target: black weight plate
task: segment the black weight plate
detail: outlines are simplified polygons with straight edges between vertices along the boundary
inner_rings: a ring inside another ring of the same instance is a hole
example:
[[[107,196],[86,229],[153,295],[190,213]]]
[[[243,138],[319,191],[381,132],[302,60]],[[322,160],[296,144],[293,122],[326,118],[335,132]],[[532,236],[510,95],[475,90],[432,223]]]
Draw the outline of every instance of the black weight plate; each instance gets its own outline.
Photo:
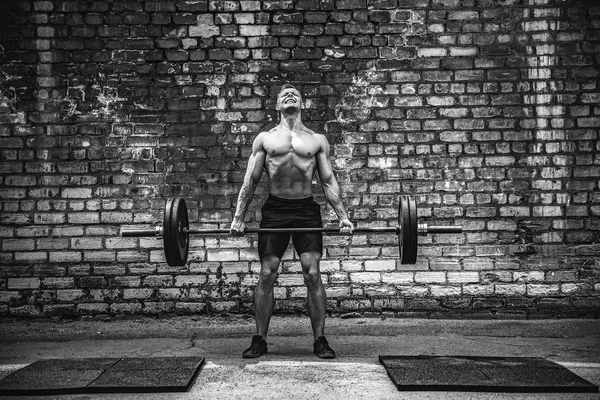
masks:
[[[176,242],[176,238],[174,235],[172,227],[174,218],[173,213],[173,206],[174,198],[169,198],[166,202],[164,211],[163,222],[163,244],[165,256],[166,260],[169,265],[174,265],[171,263],[175,262],[177,255],[177,250],[178,246]]]
[[[189,235],[184,232],[184,228],[188,230],[189,226],[186,203],[182,198],[177,197],[168,199],[165,208],[163,223],[163,239],[165,256],[168,264],[171,266],[184,266],[187,262],[189,247]]]
[[[399,239],[399,243],[401,264],[415,264],[417,256],[418,236],[417,208],[415,200],[408,196],[404,195],[400,197],[398,215],[400,230]]]
[[[163,248],[167,262],[169,263],[170,258],[169,254],[173,251],[172,246],[172,235],[170,231],[170,226],[172,218],[171,216],[172,212],[172,208],[173,198],[168,198],[164,207],[162,232],[163,238]]]
[[[189,228],[188,212],[186,204],[183,198],[179,198],[176,206],[178,218],[179,225],[178,230],[180,246],[180,253],[182,262],[181,265],[185,265],[187,262],[189,250],[189,236],[186,232]]]
[[[416,200],[412,197],[408,197],[409,213],[409,229],[406,236],[407,236],[408,251],[406,251],[407,255],[407,264],[415,264],[417,259],[418,239],[418,228],[417,209]]]
[[[398,219],[398,223],[400,230],[398,239],[401,264],[407,264],[406,256],[405,239],[407,233],[408,215],[408,211],[407,196],[402,195],[399,199]]]

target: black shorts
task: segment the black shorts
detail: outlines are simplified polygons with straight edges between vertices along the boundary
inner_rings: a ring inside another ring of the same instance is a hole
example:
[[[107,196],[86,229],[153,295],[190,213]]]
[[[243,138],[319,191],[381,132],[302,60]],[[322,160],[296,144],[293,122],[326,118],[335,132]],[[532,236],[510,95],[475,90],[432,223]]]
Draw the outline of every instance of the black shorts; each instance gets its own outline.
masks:
[[[285,227],[304,228],[315,228],[322,227],[322,222],[319,204],[314,201],[312,197],[300,199],[285,199],[270,195],[262,209],[261,228],[281,228]],[[309,233],[259,233],[258,238],[258,252],[261,260],[268,255],[274,255],[281,259],[287,248],[291,235],[294,247],[299,254],[311,251],[323,253],[322,232],[311,232]]]

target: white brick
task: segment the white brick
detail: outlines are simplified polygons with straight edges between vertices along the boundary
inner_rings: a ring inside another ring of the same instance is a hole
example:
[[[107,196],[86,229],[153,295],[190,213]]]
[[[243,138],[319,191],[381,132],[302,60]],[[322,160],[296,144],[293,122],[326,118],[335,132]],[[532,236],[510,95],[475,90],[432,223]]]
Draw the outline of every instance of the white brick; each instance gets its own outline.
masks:
[[[207,261],[239,261],[239,251],[236,249],[208,249],[207,254]]]
[[[217,275],[211,275],[213,274],[209,275],[208,274],[208,278],[207,282],[210,287],[218,291],[219,289],[216,287],[220,284],[240,283],[240,277],[236,275],[232,274],[229,274],[225,276],[220,274],[217,278]]]
[[[64,198],[91,198],[92,196],[92,189],[90,188],[62,188],[61,195]]]
[[[395,284],[397,285],[414,283],[414,272],[392,272],[390,273],[382,273],[381,278],[382,282],[388,284]]]
[[[280,274],[277,280],[278,284],[281,286],[299,286],[304,285],[304,278],[302,274]]]
[[[459,286],[441,286],[434,285],[430,286],[430,292],[432,296],[436,297],[459,296],[461,293],[461,287]]]
[[[240,25],[239,28],[239,32],[240,36],[268,36],[269,34],[269,26],[267,25]]]
[[[138,251],[118,251],[117,254],[117,261],[127,263],[140,262],[144,262],[148,260],[148,258],[147,254],[136,252]]]
[[[77,238],[71,239],[71,249],[102,249],[103,247],[102,242],[102,238],[81,237],[83,238]]]
[[[197,26],[189,26],[189,37],[199,37],[208,38],[220,35],[220,28],[214,24],[213,14],[202,14],[197,16]]]
[[[357,271],[362,271],[363,267],[362,261],[352,260],[343,260],[342,263],[342,271],[352,272]]]
[[[396,260],[365,260],[365,271],[394,271],[396,268]]]
[[[57,290],[56,294],[57,296],[57,300],[63,302],[67,302],[74,301],[80,299],[82,299],[85,295],[82,289],[70,289],[68,290]]]
[[[522,295],[526,295],[526,285],[520,284],[494,284],[495,290],[495,294],[500,295],[509,296]]]
[[[322,260],[320,263],[320,271],[323,273],[333,273],[339,271],[340,271],[340,262],[337,260]]]
[[[177,275],[175,278],[175,282],[174,286],[179,287],[189,287],[200,286],[205,283],[207,279],[205,275]]]
[[[45,277],[42,281],[44,287],[50,289],[67,289],[74,288],[74,278],[70,277]]]
[[[44,262],[46,261],[48,257],[48,253],[46,252],[24,252],[22,253],[15,253],[15,261],[18,262],[24,262],[31,263]]]
[[[23,289],[36,289],[40,287],[40,278],[8,278],[8,290]]]
[[[113,251],[84,251],[84,261],[88,261],[93,262],[95,261],[100,262],[108,262],[115,261],[116,257],[116,253]]]
[[[19,299],[20,295],[18,291],[11,291],[13,292],[5,291],[0,291],[0,304],[5,303],[15,302]]]
[[[533,209],[533,216],[536,217],[562,217],[563,215],[562,207],[560,206],[534,206]]]
[[[90,314],[104,313],[108,312],[109,308],[108,304],[102,303],[83,303],[76,306],[77,313]]]
[[[479,283],[479,273],[475,271],[471,272],[453,272],[449,271],[447,275],[448,279],[448,283]]]
[[[565,283],[561,284],[561,292],[564,294],[577,294],[578,292],[589,291],[592,289],[592,285],[585,283]]]
[[[256,250],[257,249],[240,249],[239,252],[239,256],[241,261],[259,261],[259,256]]]
[[[153,296],[154,290],[155,289],[149,288],[135,288],[133,289],[124,289],[123,292],[123,297],[125,300],[138,299],[148,299]]]
[[[250,248],[251,243],[249,239],[245,237],[232,237],[230,238],[220,238],[219,243],[219,247],[223,249],[228,248],[233,248],[237,249],[244,248]],[[201,246],[204,244],[200,244]]]
[[[423,297],[427,295],[428,295],[428,288],[424,286],[414,286],[410,285],[412,286],[407,286],[399,287],[400,291],[403,296],[414,297]]]
[[[221,264],[221,272],[224,273],[231,274],[242,273],[246,273],[249,271],[249,267],[247,262],[225,262]]]
[[[447,55],[447,51],[446,49],[441,47],[436,47],[438,48],[419,48],[417,51],[417,56],[420,57],[443,57]]]
[[[137,247],[137,239],[133,238],[113,237],[115,238],[107,238],[105,244],[105,248],[110,249],[131,249]]]
[[[142,309],[142,304],[138,303],[115,303],[110,306],[110,308],[111,312],[115,313],[132,314],[140,313]]]
[[[397,294],[399,290],[395,287],[390,285],[375,285],[371,286],[368,286],[364,288],[365,295],[370,296],[378,297],[385,296],[393,296]]]
[[[327,298],[341,298],[350,296],[350,289],[349,287],[341,286],[342,287],[338,286],[333,287],[329,286],[325,288]]]
[[[335,272],[330,275],[329,280],[332,283],[347,283],[349,282],[349,278],[348,273],[339,271],[341,272]]]
[[[489,295],[493,294],[494,290],[494,285],[463,285],[463,295],[472,295],[476,296],[483,295]]]
[[[381,274],[377,272],[355,272],[350,274],[350,278],[353,283],[366,284],[379,283],[381,280]]]
[[[285,287],[275,287],[273,288],[274,298],[277,299],[287,299],[287,288]]]
[[[494,270],[494,263],[491,259],[480,257],[475,258],[471,258],[463,260],[463,268],[466,270]]]
[[[415,283],[446,283],[446,272],[415,272]]]
[[[294,287],[290,288],[289,294],[289,298],[306,298],[308,295],[308,291],[306,286],[296,286],[298,287]]]
[[[477,48],[475,47],[451,47],[450,50],[450,56],[454,57],[461,56],[473,56],[477,55]]]
[[[545,278],[543,271],[513,271],[513,278],[514,282],[521,282],[525,283],[530,282],[543,282]]]
[[[2,251],[6,252],[11,251],[23,251],[34,250],[35,246],[35,241],[32,239],[7,239],[2,241]]]
[[[548,285],[544,284],[527,284],[527,294],[533,296],[543,296],[556,295],[560,293],[560,284],[552,284]]]

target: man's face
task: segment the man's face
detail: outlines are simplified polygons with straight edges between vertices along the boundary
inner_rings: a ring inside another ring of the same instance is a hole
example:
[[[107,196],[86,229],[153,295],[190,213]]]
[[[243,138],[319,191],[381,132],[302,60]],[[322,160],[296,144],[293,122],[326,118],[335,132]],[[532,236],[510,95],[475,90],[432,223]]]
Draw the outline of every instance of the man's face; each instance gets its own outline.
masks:
[[[301,109],[302,101],[301,95],[299,91],[293,88],[287,88],[279,93],[278,98],[276,109],[283,112],[288,111],[289,113],[293,109],[297,109],[298,111]]]

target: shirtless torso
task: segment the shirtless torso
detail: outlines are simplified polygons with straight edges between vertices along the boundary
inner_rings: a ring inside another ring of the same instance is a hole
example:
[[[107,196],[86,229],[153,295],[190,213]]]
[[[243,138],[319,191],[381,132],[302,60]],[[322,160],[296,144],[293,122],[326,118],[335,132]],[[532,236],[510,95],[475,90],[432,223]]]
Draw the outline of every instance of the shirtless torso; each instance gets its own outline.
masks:
[[[242,235],[245,228],[244,217],[255,189],[264,169],[270,180],[270,193],[275,196],[287,199],[298,199],[312,196],[313,177],[317,171],[326,197],[340,219],[340,227],[345,231],[352,231],[354,227],[349,219],[341,198],[340,188],[333,172],[330,155],[330,146],[325,136],[314,132],[303,124],[300,117],[301,99],[300,93],[295,89],[287,89],[282,91],[278,97],[277,109],[281,112],[281,121],[275,128],[260,133],[253,142],[252,153],[249,159],[245,177],[238,199],[238,205],[230,229],[233,234]]]
[[[317,167],[317,154],[322,151],[322,143],[324,138],[308,129],[297,130],[293,131],[283,128],[276,128],[263,134],[261,138],[265,156],[264,168],[271,181],[270,193],[280,198],[303,198],[312,196],[312,180]]]

